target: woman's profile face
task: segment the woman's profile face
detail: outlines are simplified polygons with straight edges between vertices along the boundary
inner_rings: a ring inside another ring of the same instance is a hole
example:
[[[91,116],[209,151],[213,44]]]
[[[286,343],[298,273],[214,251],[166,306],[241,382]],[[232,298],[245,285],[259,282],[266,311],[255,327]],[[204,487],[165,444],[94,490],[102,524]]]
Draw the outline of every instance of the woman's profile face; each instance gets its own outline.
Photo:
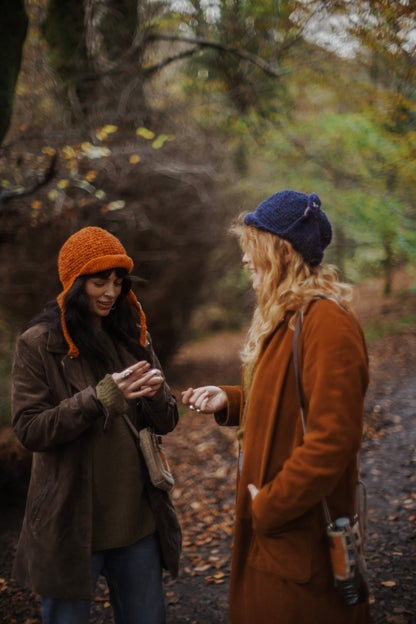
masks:
[[[258,264],[254,259],[253,255],[250,250],[246,250],[243,256],[242,261],[243,263],[248,269],[250,271],[253,289],[256,291],[258,291],[262,280],[264,275],[264,271]]]
[[[123,278],[118,277],[114,269],[108,276],[104,277],[98,275],[88,278],[85,282],[85,292],[89,301],[89,310],[93,321],[99,322],[110,313],[111,309],[115,304],[118,297],[121,293]]]

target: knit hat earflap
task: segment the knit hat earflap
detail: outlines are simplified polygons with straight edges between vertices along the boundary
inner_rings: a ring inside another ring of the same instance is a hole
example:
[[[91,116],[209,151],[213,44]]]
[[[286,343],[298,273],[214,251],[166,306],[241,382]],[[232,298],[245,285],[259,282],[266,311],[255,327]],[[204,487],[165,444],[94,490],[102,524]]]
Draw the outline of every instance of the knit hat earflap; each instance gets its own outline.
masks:
[[[259,229],[273,233],[290,242],[295,250],[302,255],[303,259],[312,267],[319,265],[323,257],[324,251],[331,241],[332,235],[332,229],[326,214],[320,209],[321,201],[317,194],[313,193],[309,195],[291,190],[284,190],[274,194],[259,204],[255,212],[246,214],[244,218],[244,224],[253,226]]]
[[[129,274],[133,267],[133,260],[129,257],[120,241],[108,231],[98,227],[90,226],[82,229],[70,236],[61,248],[58,258],[58,268],[60,280],[63,286],[63,291],[57,296],[57,301],[61,310],[61,323],[64,336],[69,346],[69,355],[73,357],[79,357],[79,351],[68,332],[65,320],[65,298],[68,292],[78,277],[117,268],[125,268]],[[136,308],[140,316],[140,341],[141,345],[146,345],[146,319],[140,304],[131,289],[126,298],[129,304]]]

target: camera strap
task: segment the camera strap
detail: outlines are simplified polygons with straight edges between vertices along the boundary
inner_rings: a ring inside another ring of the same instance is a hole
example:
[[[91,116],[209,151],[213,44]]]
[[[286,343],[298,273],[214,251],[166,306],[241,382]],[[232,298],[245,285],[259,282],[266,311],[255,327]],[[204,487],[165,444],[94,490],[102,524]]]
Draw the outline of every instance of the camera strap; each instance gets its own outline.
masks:
[[[310,301],[304,303],[298,314],[295,327],[292,347],[292,351],[295,374],[297,391],[304,435],[306,433],[306,428],[305,401],[301,382],[299,360],[299,339],[304,319],[304,310]],[[357,482],[354,505],[355,511],[355,520],[359,517],[361,493],[363,493],[363,538],[367,539],[367,497],[365,485],[359,478],[360,468],[360,456],[358,451],[356,459],[357,471]],[[321,299],[328,299],[333,301],[351,315],[349,308],[344,304],[334,297],[321,294],[314,297],[311,301]],[[328,505],[325,496],[322,500],[322,506],[325,519],[328,526],[333,525]]]

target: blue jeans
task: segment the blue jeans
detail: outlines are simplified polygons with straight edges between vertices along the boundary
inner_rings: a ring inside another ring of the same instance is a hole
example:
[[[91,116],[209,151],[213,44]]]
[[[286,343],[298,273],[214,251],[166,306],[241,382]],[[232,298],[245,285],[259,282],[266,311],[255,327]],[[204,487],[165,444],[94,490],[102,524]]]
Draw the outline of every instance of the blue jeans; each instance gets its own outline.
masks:
[[[158,541],[155,534],[144,538],[131,546],[96,552],[92,553],[92,572],[93,588],[95,588],[100,573],[106,578],[109,589],[112,607],[116,624],[165,624],[165,612],[164,595],[162,581],[162,571]],[[90,609],[90,601],[73,601],[57,599],[41,596],[42,612],[42,624],[88,624]]]

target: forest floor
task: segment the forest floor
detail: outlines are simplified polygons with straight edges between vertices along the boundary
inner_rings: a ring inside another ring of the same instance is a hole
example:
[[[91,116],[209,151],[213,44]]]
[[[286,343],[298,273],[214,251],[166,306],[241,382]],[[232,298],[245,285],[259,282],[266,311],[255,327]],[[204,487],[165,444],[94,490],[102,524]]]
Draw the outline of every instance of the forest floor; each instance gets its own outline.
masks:
[[[361,462],[362,474],[368,493],[369,527],[366,554],[370,580],[373,624],[414,624],[416,620],[415,594],[416,574],[416,323],[398,326],[398,321],[416,313],[416,294],[380,297],[380,284],[376,283],[356,291],[355,307],[363,324],[384,328],[395,322],[396,332],[371,341],[369,345],[371,381],[366,401],[366,420]],[[179,577],[175,580],[165,577],[168,624],[227,624],[228,590],[233,533],[236,454],[235,431],[218,428],[213,418],[182,410],[179,426],[166,438],[165,446],[176,480],[173,497],[183,530],[183,554]],[[24,488],[2,488],[1,448],[6,446],[10,434],[7,430],[0,434],[0,616],[0,624],[40,624],[38,597],[17,586],[10,578],[12,561],[23,512]],[[224,333],[184,347],[175,358],[168,377],[176,394],[190,385],[226,383],[239,383],[238,351],[244,334]],[[92,609],[91,624],[114,624],[105,581],[100,581]],[[400,294],[400,283],[395,290]]]

